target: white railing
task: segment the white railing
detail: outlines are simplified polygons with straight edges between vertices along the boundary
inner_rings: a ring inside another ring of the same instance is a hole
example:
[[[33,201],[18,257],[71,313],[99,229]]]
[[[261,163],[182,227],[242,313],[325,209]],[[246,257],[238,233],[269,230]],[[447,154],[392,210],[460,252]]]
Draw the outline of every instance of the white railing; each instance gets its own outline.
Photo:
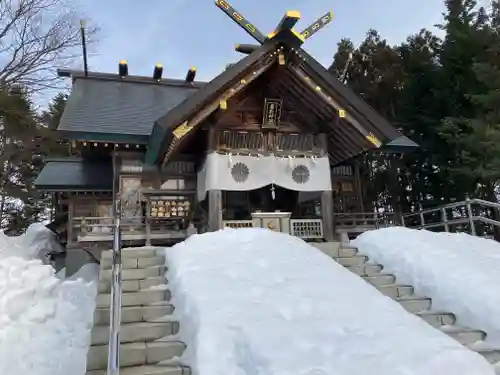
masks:
[[[490,226],[492,232],[496,228],[500,228],[500,222],[487,216],[491,216],[495,217],[499,216],[500,204],[480,199],[465,199],[467,200],[444,205],[429,209],[420,210],[417,212],[403,215],[403,225],[410,228],[429,229],[436,229],[443,228],[446,232],[455,231],[463,231],[467,228],[472,235],[477,235],[477,224],[480,223],[484,226]]]
[[[323,223],[321,219],[290,219],[290,234],[298,237],[302,239],[324,239],[323,227]]]
[[[253,226],[253,221],[251,220],[227,220],[223,221],[223,226],[225,227],[237,229],[240,228],[252,228]]]
[[[323,224],[321,219],[290,219],[290,234],[299,237],[303,239],[321,239],[324,237],[323,228]],[[224,227],[235,228],[235,229],[242,228],[250,228],[254,227],[253,220],[224,220],[223,223]]]

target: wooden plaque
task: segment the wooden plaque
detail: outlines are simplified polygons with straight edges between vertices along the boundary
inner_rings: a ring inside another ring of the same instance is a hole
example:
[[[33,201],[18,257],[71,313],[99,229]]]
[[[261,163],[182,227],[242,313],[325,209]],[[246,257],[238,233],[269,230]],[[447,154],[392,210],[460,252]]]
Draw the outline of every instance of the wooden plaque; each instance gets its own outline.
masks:
[[[283,102],[281,99],[271,99],[265,98],[263,113],[262,129],[278,129],[279,127],[280,120]]]

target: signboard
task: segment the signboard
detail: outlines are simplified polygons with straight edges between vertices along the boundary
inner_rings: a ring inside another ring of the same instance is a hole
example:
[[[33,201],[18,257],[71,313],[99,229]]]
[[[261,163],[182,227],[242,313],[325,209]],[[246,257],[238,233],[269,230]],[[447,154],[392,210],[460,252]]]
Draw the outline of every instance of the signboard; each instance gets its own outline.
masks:
[[[264,103],[263,118],[262,125],[262,129],[275,129],[279,128],[281,114],[283,102],[281,99],[270,99],[266,98]]]

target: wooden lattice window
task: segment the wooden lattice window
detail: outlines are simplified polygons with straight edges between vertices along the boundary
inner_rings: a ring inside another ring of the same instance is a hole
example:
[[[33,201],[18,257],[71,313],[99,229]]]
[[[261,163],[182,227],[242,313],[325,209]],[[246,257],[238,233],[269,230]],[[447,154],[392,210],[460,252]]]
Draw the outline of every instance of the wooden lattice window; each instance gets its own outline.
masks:
[[[222,150],[233,150],[237,149],[258,150],[262,150],[263,146],[263,137],[262,133],[258,132],[249,132],[227,131],[223,131],[220,133],[219,144],[219,148]]]
[[[311,134],[277,134],[277,151],[290,151],[313,152],[317,153],[321,151],[321,147],[319,137],[315,135]]]

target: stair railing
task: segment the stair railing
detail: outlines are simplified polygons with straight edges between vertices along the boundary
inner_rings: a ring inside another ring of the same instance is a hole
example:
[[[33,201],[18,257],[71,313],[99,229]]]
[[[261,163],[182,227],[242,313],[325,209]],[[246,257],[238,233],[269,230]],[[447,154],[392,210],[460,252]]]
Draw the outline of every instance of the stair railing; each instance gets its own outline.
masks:
[[[500,228],[500,222],[482,215],[489,209],[493,211],[500,210],[500,204],[480,199],[467,199],[462,201],[452,203],[428,209],[422,209],[416,212],[406,214],[402,216],[402,225],[410,228],[431,229],[444,228],[445,232],[450,232],[451,226],[468,226],[471,235],[477,235],[476,223],[481,223]],[[434,220],[430,222],[425,218],[432,214]],[[418,217],[417,225],[413,220]],[[473,206],[478,206],[479,210],[475,210]]]
[[[121,227],[122,205],[121,198],[118,192],[119,186],[117,171],[116,151],[113,154],[113,167],[114,173],[113,188],[114,208],[113,217],[114,221],[113,242],[113,250],[111,277],[110,315],[109,341],[108,352],[107,375],[119,375],[120,369],[119,350],[120,352],[120,335],[121,313],[121,274],[122,270],[121,247]]]

